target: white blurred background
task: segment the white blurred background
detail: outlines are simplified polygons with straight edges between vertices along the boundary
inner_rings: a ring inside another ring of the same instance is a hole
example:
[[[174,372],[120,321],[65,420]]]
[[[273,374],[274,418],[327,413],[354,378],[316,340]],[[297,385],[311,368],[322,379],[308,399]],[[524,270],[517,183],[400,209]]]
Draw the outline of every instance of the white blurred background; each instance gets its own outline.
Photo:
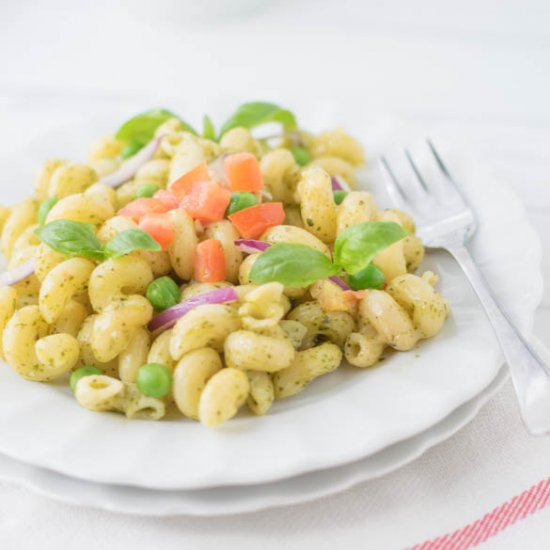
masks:
[[[172,107],[195,124],[213,104],[215,118],[223,118],[218,105],[235,106],[245,100],[262,99],[279,102],[298,112],[302,121],[349,122],[362,113],[388,113],[475,150],[502,178],[513,184],[529,208],[531,220],[545,237],[550,231],[545,209],[550,207],[550,2],[546,0],[463,0],[459,2],[436,0],[277,0],[71,0],[0,0],[0,159],[20,154],[30,140],[37,139],[50,129],[114,112],[116,123],[132,113],[155,106]],[[547,338],[550,334],[550,314],[536,328]],[[11,173],[0,178],[0,189],[16,184]],[[545,239],[546,267],[550,275],[550,239]],[[546,292],[545,305],[550,307],[550,293]]]

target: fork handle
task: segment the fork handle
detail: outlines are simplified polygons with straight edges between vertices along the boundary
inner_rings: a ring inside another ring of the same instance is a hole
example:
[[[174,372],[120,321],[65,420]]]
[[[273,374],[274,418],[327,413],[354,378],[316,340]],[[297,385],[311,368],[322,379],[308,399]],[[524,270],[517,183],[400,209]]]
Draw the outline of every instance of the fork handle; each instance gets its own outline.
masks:
[[[511,321],[493,295],[485,278],[475,263],[467,248],[463,245],[446,247],[462,268],[479,299],[494,330],[509,368],[518,399],[523,420],[530,433],[534,435],[542,435],[550,432],[550,372],[544,362]]]

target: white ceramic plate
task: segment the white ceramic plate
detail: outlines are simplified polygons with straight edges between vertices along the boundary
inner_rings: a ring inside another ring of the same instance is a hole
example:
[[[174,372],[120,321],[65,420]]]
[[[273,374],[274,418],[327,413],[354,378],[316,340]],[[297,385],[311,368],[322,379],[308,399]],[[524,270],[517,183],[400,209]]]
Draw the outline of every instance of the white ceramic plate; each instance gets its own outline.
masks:
[[[153,490],[117,485],[105,485],[78,480],[49,470],[28,465],[0,454],[0,479],[22,485],[42,495],[71,504],[130,514],[153,516],[183,515],[194,516],[219,516],[258,511],[270,508],[302,503],[343,491],[359,483],[379,477],[404,465],[422,454],[425,450],[449,437],[471,420],[485,403],[497,392],[507,378],[507,367],[502,367],[497,376],[490,385],[477,396],[459,407],[437,425],[414,437],[393,445],[370,457],[339,467],[323,470],[276,482],[253,486],[238,486],[186,491],[169,491]]]
[[[78,480],[49,470],[28,465],[0,454],[0,479],[23,486],[44,496],[67,503],[135,515],[158,516],[181,515],[206,517],[230,515],[257,511],[307,502],[343,491],[357,484],[382,476],[403,466],[418,457],[429,448],[448,438],[474,418],[482,407],[502,386],[508,377],[507,367],[503,366],[491,384],[478,395],[456,409],[438,424],[418,435],[393,445],[367,458],[328,470],[322,470],[276,482],[254,486],[237,486],[188,491],[163,491],[116,485],[111,486]],[[550,362],[550,352],[539,340],[531,338],[542,358]]]
[[[469,286],[454,262],[445,253],[432,253],[423,266],[441,274],[441,291],[451,302],[453,313],[441,334],[410,353],[394,354],[378,367],[363,371],[346,367],[316,381],[300,395],[277,403],[265,418],[243,415],[215,430],[207,430],[193,422],[182,420],[161,422],[129,421],[119,415],[95,414],[78,407],[66,386],[34,384],[22,380],[5,367],[0,373],[0,452],[10,457],[81,479],[108,484],[121,484],[156,489],[189,489],[270,482],[355,461],[431,428],[458,407],[475,397],[494,380],[502,362],[493,334]],[[473,163],[450,163],[479,215],[480,227],[471,248],[490,280],[494,290],[517,321],[526,329],[542,292],[539,239],[526,220],[520,200]],[[87,145],[91,136],[83,134],[82,128],[92,128],[88,123],[49,137],[47,143],[56,143],[60,151],[73,151],[75,138]],[[367,149],[374,153],[386,144],[391,134],[372,125]],[[374,169],[365,176],[378,195],[382,184]],[[26,165],[37,160],[42,151],[35,146],[26,153]],[[17,163],[10,173],[17,173]]]

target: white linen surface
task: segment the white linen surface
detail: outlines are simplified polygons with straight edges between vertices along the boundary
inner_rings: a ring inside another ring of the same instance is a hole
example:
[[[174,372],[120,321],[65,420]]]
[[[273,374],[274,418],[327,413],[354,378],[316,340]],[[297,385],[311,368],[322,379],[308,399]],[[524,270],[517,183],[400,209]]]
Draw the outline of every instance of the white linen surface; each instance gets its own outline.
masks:
[[[356,0],[259,2],[256,11],[226,12],[217,18],[215,2],[211,0],[211,17],[197,9],[185,20],[173,16],[176,3],[168,0],[112,3],[101,0],[93,3],[25,1],[0,3],[0,158],[16,153],[29,138],[87,111],[130,105],[140,109],[157,103],[159,97],[184,97],[191,109],[196,96],[203,105],[221,92],[244,100],[251,97],[281,100],[303,93],[304,105],[329,110],[332,101],[363,102],[371,109],[390,111],[476,149],[502,178],[512,183],[527,205],[530,218],[543,237],[545,277],[550,275],[550,40],[547,27],[550,5],[543,0],[465,1],[455,5],[434,0],[378,2]],[[474,520],[550,474],[550,438],[530,438],[521,425],[510,382],[468,427],[403,469],[330,498],[289,508],[218,519],[174,518],[159,519],[137,518],[60,504],[5,483],[0,483],[0,548],[10,550],[76,548],[83,550],[166,548],[207,549],[220,548],[361,548],[386,549],[401,548],[454,530]],[[522,521],[486,543],[486,549],[547,548],[550,537],[550,507]],[[550,295],[547,290],[536,319],[535,332],[550,346]],[[244,10],[256,2],[236,2]]]

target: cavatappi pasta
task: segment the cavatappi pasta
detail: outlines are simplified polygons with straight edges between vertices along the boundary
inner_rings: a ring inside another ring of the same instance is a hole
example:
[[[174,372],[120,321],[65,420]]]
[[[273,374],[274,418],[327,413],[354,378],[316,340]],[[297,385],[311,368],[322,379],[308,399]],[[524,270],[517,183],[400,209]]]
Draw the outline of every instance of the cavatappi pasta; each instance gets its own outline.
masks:
[[[271,104],[252,103],[240,108],[217,135],[212,128],[203,137],[169,111],[159,110],[141,114],[124,124],[115,135],[102,138],[93,145],[86,163],[53,158],[44,164],[36,176],[33,196],[15,205],[0,208],[0,247],[8,268],[0,278],[0,356],[16,372],[30,381],[69,380],[78,404],[92,411],[116,411],[132,418],[162,419],[168,408],[213,427],[235,416],[244,405],[254,415],[266,415],[275,401],[300,393],[312,380],[335,370],[344,362],[360,368],[375,366],[387,348],[405,352],[440,331],[448,314],[448,304],[434,288],[438,277],[430,271],[416,276],[425,252],[412,220],[404,211],[379,209],[368,190],[353,190],[357,168],[365,162],[361,145],[341,128],[314,135],[299,130],[292,114]],[[284,124],[279,137],[256,138],[250,128],[267,118]]]

